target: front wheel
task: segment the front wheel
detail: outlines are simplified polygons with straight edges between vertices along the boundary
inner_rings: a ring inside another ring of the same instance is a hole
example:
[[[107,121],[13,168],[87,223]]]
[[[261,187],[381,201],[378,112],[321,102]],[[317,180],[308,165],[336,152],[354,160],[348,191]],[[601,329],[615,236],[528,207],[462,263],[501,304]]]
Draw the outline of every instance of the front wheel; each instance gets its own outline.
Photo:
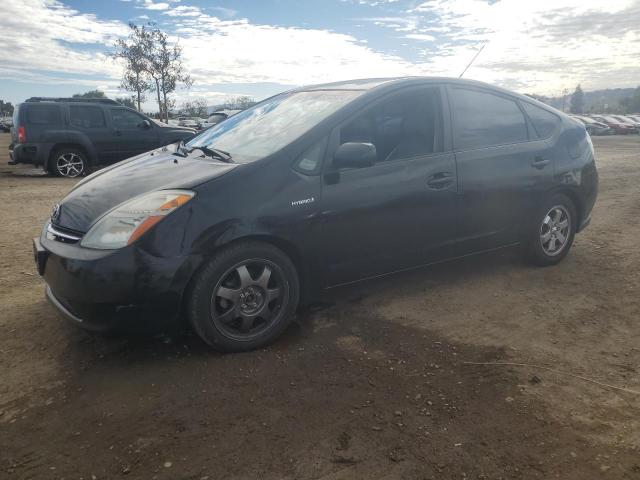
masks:
[[[187,315],[191,325],[200,338],[216,350],[227,352],[236,352],[252,350],[273,342],[286,328],[292,320],[299,300],[299,281],[295,267],[287,255],[270,244],[252,241],[239,243],[220,251],[198,272],[187,294]]]
[[[73,178],[83,175],[86,171],[88,163],[85,155],[81,150],[70,148],[65,148],[56,151],[52,156],[49,165],[48,170],[52,175],[64,177]]]
[[[569,198],[562,194],[555,194],[541,207],[535,218],[536,224],[529,235],[528,244],[528,253],[531,260],[538,265],[543,266],[556,265],[568,254],[573,242],[577,225],[577,218],[575,206]]]

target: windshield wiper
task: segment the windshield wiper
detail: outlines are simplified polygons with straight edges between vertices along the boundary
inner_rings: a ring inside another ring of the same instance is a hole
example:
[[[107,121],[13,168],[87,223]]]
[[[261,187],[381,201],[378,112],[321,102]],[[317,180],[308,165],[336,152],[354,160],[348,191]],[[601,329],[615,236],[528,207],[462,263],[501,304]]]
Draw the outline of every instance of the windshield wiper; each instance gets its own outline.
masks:
[[[233,163],[232,156],[227,152],[215,148],[203,146],[196,146],[185,152],[190,153],[196,150],[201,150],[204,154],[216,159],[218,159],[226,163]]]

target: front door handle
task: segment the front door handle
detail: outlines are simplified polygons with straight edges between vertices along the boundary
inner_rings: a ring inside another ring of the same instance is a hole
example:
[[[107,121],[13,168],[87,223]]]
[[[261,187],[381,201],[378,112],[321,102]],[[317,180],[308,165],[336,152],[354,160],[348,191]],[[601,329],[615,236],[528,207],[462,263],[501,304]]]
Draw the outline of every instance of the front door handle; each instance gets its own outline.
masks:
[[[439,172],[432,175],[428,178],[427,183],[428,187],[435,190],[440,190],[445,189],[453,185],[454,181],[454,177],[452,173],[448,172]]]
[[[536,156],[531,165],[538,169],[541,169],[550,164],[550,160],[544,158],[539,156]]]
[[[119,136],[123,135],[121,134],[123,133],[119,130],[114,130],[114,135]]]

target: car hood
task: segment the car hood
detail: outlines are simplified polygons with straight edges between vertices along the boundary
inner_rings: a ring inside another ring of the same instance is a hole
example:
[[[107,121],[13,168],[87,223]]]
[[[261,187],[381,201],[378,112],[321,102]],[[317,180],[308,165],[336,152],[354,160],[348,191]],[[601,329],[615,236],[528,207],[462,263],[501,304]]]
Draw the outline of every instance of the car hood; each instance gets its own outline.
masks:
[[[194,134],[198,132],[195,128],[187,126],[171,125],[163,125],[159,127],[164,131],[181,132],[190,133]]]
[[[222,175],[236,168],[239,164],[228,164],[201,157],[183,157],[174,154],[176,145],[171,145],[135,157],[94,173],[79,183],[60,203],[57,215],[51,220],[55,225],[81,233],[86,233],[93,223],[114,207],[132,198],[151,191],[167,189],[189,189]]]

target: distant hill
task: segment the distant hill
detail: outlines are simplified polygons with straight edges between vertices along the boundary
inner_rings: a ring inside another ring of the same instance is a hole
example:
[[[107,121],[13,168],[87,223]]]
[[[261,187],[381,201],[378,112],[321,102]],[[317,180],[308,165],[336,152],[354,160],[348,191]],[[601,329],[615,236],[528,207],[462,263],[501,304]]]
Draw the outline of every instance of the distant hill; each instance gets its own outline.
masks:
[[[585,91],[584,94],[585,105],[584,110],[587,114],[589,112],[598,113],[622,111],[620,105],[620,100],[632,96],[634,92],[635,88],[618,88],[614,89],[607,89],[591,91]],[[553,97],[547,97],[535,95],[529,95],[555,108],[562,110],[564,105],[565,111],[569,112],[570,99],[572,91],[565,96]]]

